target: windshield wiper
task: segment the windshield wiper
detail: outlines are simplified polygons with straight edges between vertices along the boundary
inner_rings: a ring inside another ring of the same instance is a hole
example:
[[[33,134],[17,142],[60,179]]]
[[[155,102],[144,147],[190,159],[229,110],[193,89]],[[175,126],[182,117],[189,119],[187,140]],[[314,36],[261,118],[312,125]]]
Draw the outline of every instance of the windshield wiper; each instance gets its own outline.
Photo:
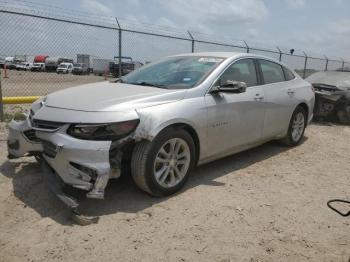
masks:
[[[129,84],[136,85],[147,86],[161,88],[168,88],[164,85],[161,85],[148,82],[144,81],[140,82],[132,83],[127,83]]]

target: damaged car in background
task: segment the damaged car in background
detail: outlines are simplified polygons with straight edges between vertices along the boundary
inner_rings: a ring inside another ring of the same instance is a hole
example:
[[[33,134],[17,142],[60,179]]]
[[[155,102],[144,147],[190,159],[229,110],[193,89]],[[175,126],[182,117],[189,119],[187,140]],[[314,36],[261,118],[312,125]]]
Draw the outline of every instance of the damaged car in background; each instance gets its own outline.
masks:
[[[314,110],[314,116],[315,120],[322,121],[335,121],[344,124],[350,125],[350,72],[330,71],[323,72],[318,72],[313,74],[307,78],[305,80],[311,83],[315,91],[315,95],[316,99]]]
[[[123,163],[130,166],[132,177],[139,188],[153,196],[167,196],[180,190],[195,166],[260,145],[271,140],[281,140],[286,144],[292,146],[298,145],[302,140],[305,128],[313,117],[314,95],[311,85],[286,66],[274,60],[261,56],[242,53],[195,53],[172,56],[144,66],[113,82],[99,82],[71,88],[53,93],[35,102],[25,120],[15,119],[9,124],[8,147],[9,158],[16,158],[28,155],[36,156],[42,163],[45,177],[49,177],[49,183],[57,196],[73,209],[78,207],[77,201],[62,191],[62,184],[87,191],[87,198],[103,199],[108,180],[120,177]]]

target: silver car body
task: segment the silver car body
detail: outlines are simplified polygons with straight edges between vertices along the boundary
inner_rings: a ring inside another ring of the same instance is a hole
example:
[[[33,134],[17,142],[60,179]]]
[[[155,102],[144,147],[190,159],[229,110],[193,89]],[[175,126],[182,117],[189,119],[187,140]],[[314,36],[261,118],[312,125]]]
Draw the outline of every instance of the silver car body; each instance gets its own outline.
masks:
[[[33,104],[30,115],[23,122],[13,121],[9,124],[8,151],[11,156],[20,157],[29,152],[40,151],[47,162],[66,184],[87,190],[91,190],[88,196],[94,197],[94,193],[103,190],[110,178],[117,178],[120,174],[120,164],[111,164],[110,153],[112,149],[116,150],[128,141],[153,140],[161,130],[172,125],[183,125],[190,129],[198,148],[198,165],[259,145],[267,141],[285,137],[291,117],[297,105],[303,105],[308,111],[308,121],[311,121],[314,103],[314,96],[311,86],[296,74],[293,80],[270,84],[248,87],[245,92],[239,94],[227,93],[210,93],[212,86],[226,68],[233,63],[243,58],[264,59],[279,63],[269,58],[246,53],[193,53],[178,56],[220,57],[224,59],[210,74],[207,78],[198,85],[189,89],[163,89],[152,87],[106,82],[94,83],[67,89],[53,93]],[[139,118],[139,124],[134,132],[120,141],[87,141],[72,137],[66,132],[71,123],[87,123],[91,124],[120,122]],[[81,169],[77,169],[75,163],[94,171],[97,175],[97,181],[92,183],[90,176]],[[27,136],[34,130],[36,139]],[[20,145],[14,145],[17,140]]]

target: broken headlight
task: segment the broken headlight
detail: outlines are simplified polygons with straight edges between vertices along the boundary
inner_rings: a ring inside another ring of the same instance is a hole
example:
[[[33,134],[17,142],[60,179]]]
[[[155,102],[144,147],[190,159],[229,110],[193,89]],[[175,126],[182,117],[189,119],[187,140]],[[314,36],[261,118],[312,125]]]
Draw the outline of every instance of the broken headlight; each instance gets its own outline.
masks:
[[[140,120],[136,119],[134,120],[126,121],[122,122],[107,124],[74,124],[69,127],[67,131],[68,134],[76,138],[87,140],[99,140],[97,141],[106,140],[117,140],[125,137],[135,130]]]

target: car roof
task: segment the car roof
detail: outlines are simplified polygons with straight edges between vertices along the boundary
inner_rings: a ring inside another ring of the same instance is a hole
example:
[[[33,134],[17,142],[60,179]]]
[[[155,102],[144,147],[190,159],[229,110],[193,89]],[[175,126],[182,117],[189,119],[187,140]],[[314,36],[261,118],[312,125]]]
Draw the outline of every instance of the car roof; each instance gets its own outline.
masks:
[[[229,59],[246,58],[244,57],[251,58],[258,58],[266,60],[269,60],[279,64],[285,67],[294,72],[296,72],[292,69],[286,64],[273,58],[266,56],[256,54],[252,53],[238,52],[197,52],[193,53],[187,53],[170,56],[168,57],[186,56],[205,57],[220,57],[225,59]]]
[[[231,58],[250,57],[254,57],[267,59],[274,60],[274,59],[260,55],[252,54],[254,53],[235,52],[197,52],[193,53],[187,53],[175,55],[173,56],[197,56],[214,57]]]

